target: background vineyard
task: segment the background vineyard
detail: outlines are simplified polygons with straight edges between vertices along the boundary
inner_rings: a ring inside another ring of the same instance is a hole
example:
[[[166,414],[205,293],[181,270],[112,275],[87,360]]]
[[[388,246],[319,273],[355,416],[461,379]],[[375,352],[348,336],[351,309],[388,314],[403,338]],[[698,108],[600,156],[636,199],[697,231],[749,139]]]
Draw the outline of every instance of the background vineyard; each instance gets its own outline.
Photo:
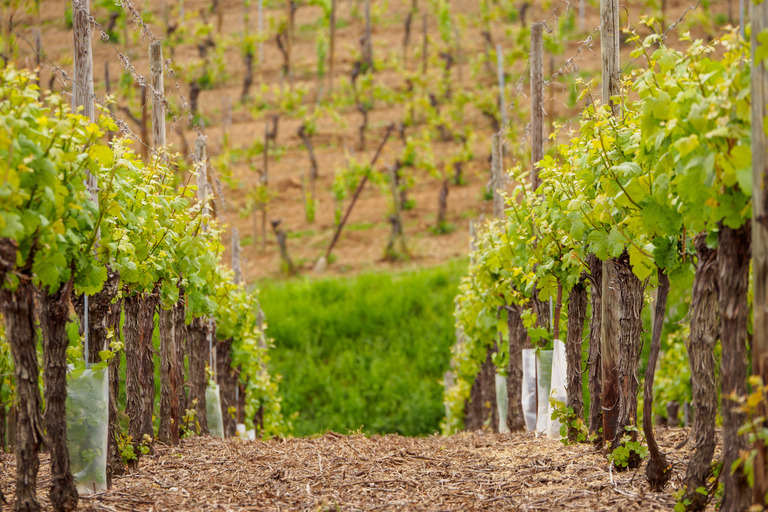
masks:
[[[261,156],[247,158],[248,149],[258,152],[262,144],[265,124],[271,112],[278,111],[273,90],[263,97],[267,110],[255,111],[261,84],[276,89],[281,82],[282,57],[275,41],[278,25],[285,17],[285,4],[265,1],[264,64],[254,64],[253,100],[240,104],[244,69],[242,52],[243,2],[222,1],[222,33],[217,32],[217,19],[208,2],[184,1],[186,20],[178,24],[178,6],[170,0],[166,4],[172,25],[180,25],[164,45],[175,45],[173,60],[174,79],[167,79],[167,94],[190,147],[195,137],[183,114],[181,94],[188,102],[190,77],[199,76],[201,63],[197,46],[209,33],[217,48],[210,50],[212,84],[199,95],[199,112],[216,170],[226,184],[227,220],[241,232],[245,275],[249,279],[281,273],[279,251],[271,231],[267,236],[268,251],[260,251],[260,241],[252,239],[255,226],[249,214],[261,166]],[[297,133],[303,114],[297,109],[280,117],[276,150],[269,164],[270,188],[269,218],[283,220],[291,257],[308,270],[326,248],[334,227],[333,173],[346,167],[345,150],[362,163],[369,159],[387,123],[403,123],[406,113],[405,78],[414,75],[401,69],[404,24],[411,2],[391,1],[373,5],[373,53],[379,67],[372,80],[381,89],[370,115],[368,147],[362,154],[356,147],[360,117],[351,99],[349,73],[360,52],[359,40],[364,28],[363,3],[339,1],[335,78],[337,100],[334,114],[321,113],[313,139],[319,167],[318,198],[315,223],[306,222],[301,189],[301,173],[309,174],[308,156]],[[451,19],[461,35],[462,64],[451,67],[451,81],[457,90],[464,88],[472,95],[460,125],[473,133],[472,157],[464,172],[466,186],[449,186],[448,221],[454,231],[441,236],[434,235],[441,179],[420,164],[414,170],[412,197],[416,207],[403,215],[413,263],[429,265],[465,254],[468,243],[468,220],[492,213],[490,202],[483,200],[489,173],[491,122],[477,109],[480,104],[498,116],[495,47],[489,50],[491,73],[484,63],[486,44],[481,33],[483,3],[460,2],[448,5]],[[547,121],[571,121],[579,110],[574,79],[599,77],[598,5],[587,4],[583,30],[579,30],[577,5],[551,1],[525,9],[526,24],[545,17],[554,30],[547,38],[546,77],[553,70],[560,74],[546,92]],[[520,4],[490,2],[491,36],[505,51],[508,114],[514,121],[510,137],[512,161],[527,162],[528,87],[525,75],[528,39],[520,18]],[[337,264],[330,266],[333,272],[347,272],[374,266],[392,267],[382,260],[391,229],[387,217],[392,205],[386,184],[365,189],[336,250]],[[310,110],[317,93],[317,41],[327,26],[322,17],[329,4],[297,3],[292,63],[296,90],[306,89],[303,106]],[[29,16],[16,9],[14,28],[34,45],[34,26],[42,26],[44,55],[65,69],[71,62],[71,33],[64,24],[67,1],[48,0],[38,16]],[[118,113],[139,136],[141,128],[122,111],[126,107],[135,118],[141,119],[141,95],[133,80],[124,75],[113,47],[94,39],[95,86],[98,97],[104,96],[104,64],[108,63]],[[113,31],[116,47],[127,55],[138,73],[146,75],[148,68],[146,45],[130,23],[120,16]],[[719,3],[691,12],[679,29],[692,28],[697,35],[715,34],[727,20],[727,4]],[[441,39],[438,16],[428,16],[429,81],[439,82],[444,62],[439,53],[456,50],[453,37],[448,44]],[[441,142],[434,133],[429,146],[438,172],[457,152],[457,142]],[[165,34],[162,1],[149,5],[136,4],[156,34]],[[421,65],[421,15],[416,15],[412,23],[410,69],[417,72]],[[379,170],[381,174],[401,153],[402,144],[394,135],[385,149]],[[232,108],[231,127],[227,131],[229,150],[220,151],[227,98]],[[667,2],[666,19],[676,20],[689,5],[684,2]],[[106,27],[112,8],[94,1],[94,17]],[[35,63],[29,47],[21,42],[17,61]],[[185,151],[180,138],[169,130],[168,139],[176,151]],[[250,2],[251,33],[256,31],[256,0]],[[629,12],[659,9],[642,3],[629,5]],[[43,61],[42,84],[50,84],[50,72]],[[407,132],[412,138],[425,126],[421,123]],[[583,43],[588,35],[595,39],[589,46]],[[632,45],[623,48],[626,62]],[[463,82],[457,81],[461,66]],[[57,79],[53,89],[62,89]],[[573,57],[573,68],[565,62]]]

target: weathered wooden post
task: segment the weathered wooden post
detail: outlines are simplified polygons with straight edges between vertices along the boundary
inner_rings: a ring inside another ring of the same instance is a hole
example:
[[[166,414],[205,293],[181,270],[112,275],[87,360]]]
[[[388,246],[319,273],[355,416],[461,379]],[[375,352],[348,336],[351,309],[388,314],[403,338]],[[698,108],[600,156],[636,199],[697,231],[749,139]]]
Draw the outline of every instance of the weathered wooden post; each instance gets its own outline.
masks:
[[[765,226],[768,213],[768,195],[765,188],[768,184],[768,140],[764,128],[768,105],[768,69],[764,61],[755,58],[755,53],[758,48],[757,35],[768,29],[768,4],[763,3],[751,3],[751,14],[752,82],[751,86],[752,96],[752,203],[753,207],[752,226],[752,257],[754,298],[753,303],[754,312],[752,350],[753,375],[761,377],[763,384],[768,384],[768,231]],[[765,506],[768,493],[768,450],[765,443],[759,440],[756,444],[757,455],[754,464],[754,503]],[[763,400],[757,413],[764,417],[768,412],[768,405]]]
[[[504,58],[501,44],[497,44],[496,48],[497,54],[497,68],[499,92],[499,103],[501,127],[502,133],[505,130],[507,117],[506,109],[505,94]]]
[[[428,17],[425,11],[422,15],[423,46],[422,53],[422,74],[426,75],[428,64]]]
[[[638,437],[636,431],[629,432],[625,429],[635,425],[637,420],[637,403],[638,369],[642,327],[640,318],[643,302],[643,284],[632,271],[626,250],[620,257],[603,261],[601,334],[604,452],[608,455],[621,444],[622,438],[628,434],[633,441]],[[609,106],[614,117],[621,118],[621,104],[612,100],[621,93],[619,4],[618,0],[601,0],[601,39],[603,87],[602,91],[603,105]],[[636,468],[640,461],[639,454],[630,453],[627,468]]]
[[[531,26],[530,81],[531,93],[531,154],[533,169],[531,176],[531,184],[534,191],[542,184],[538,174],[538,163],[543,157],[544,138],[543,91],[543,24],[534,22]]]
[[[531,152],[532,162],[531,185],[533,191],[537,190],[541,184],[539,173],[538,162],[544,157],[544,119],[543,106],[544,92],[543,69],[543,24],[534,22],[531,26],[530,81],[531,93]],[[538,294],[534,292],[532,300],[532,308],[537,317],[537,326],[543,327],[549,331],[551,314],[549,303],[539,299]]]
[[[330,30],[329,53],[329,95],[332,95],[334,86],[334,75],[335,53],[335,43],[336,21],[336,6],[337,0],[331,0],[330,21],[329,19]]]

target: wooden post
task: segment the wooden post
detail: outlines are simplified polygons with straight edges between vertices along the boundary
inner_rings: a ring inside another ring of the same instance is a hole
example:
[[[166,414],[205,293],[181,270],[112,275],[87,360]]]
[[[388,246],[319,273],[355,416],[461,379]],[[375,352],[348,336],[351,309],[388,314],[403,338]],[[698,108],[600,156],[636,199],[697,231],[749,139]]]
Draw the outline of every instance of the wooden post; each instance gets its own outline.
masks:
[[[208,195],[207,168],[207,156],[206,137],[200,133],[195,142],[195,161],[198,166],[197,173],[197,196],[198,202],[201,206],[201,215],[206,216],[209,212],[207,202]],[[207,231],[207,223],[204,222],[200,227],[203,232]]]
[[[247,38],[250,32],[250,0],[243,0],[243,39]]]
[[[331,0],[331,7],[329,24],[330,24],[329,60],[329,96],[333,94],[334,80],[335,47],[336,17],[336,4],[337,0]]]
[[[105,60],[104,65],[104,72],[105,92],[105,96],[108,97],[111,93],[111,82],[109,68],[109,62]],[[107,134],[107,138],[110,142],[114,138],[115,134],[114,132],[108,131]],[[110,113],[114,114],[114,104],[110,103],[107,107]]]
[[[745,0],[739,0],[739,15],[740,31],[742,38],[746,39],[746,34],[745,29],[746,31],[745,23],[746,25],[745,14]]]
[[[237,229],[233,227],[231,237],[232,264],[232,268],[234,273],[234,277],[233,281],[235,285],[239,285],[243,282],[242,273],[241,257],[240,253],[241,249],[239,239],[239,233]]]
[[[618,385],[616,371],[619,355],[617,345],[611,322],[618,321],[618,314],[609,302],[611,298],[615,298],[615,294],[609,294],[609,287],[615,276],[615,266],[611,260],[605,260],[603,264],[602,275],[601,348],[603,405],[604,403],[603,422],[603,447],[606,452],[615,448],[613,441],[622,434],[616,432],[616,422],[618,414]],[[612,86],[620,76],[619,68],[618,37],[618,0],[601,0],[601,45],[602,67],[602,97],[603,105],[612,104],[610,99],[616,91]],[[617,404],[612,406],[605,407],[605,404]]]
[[[404,228],[401,215],[400,192],[398,188],[398,181],[397,174],[399,167],[399,161],[398,164],[389,167],[390,181],[390,186],[393,199],[394,211],[394,219],[397,231],[396,236],[399,239],[401,252],[404,256],[408,254],[404,232]],[[394,244],[391,242],[392,249],[394,249]]]
[[[492,175],[491,179],[493,199],[493,212],[496,219],[504,219],[504,200],[500,192],[504,190],[503,155],[503,137],[498,133],[492,135]]]
[[[94,121],[93,86],[93,67],[91,43],[91,28],[88,16],[90,11],[89,0],[73,0],[74,62],[73,101],[73,110],[83,106],[82,115]]]
[[[425,11],[422,15],[423,24],[423,39],[422,62],[422,74],[426,75],[428,64],[428,21],[427,14]]]
[[[36,67],[35,76],[36,74],[35,82],[39,88],[40,86],[40,81],[42,57],[42,38],[41,33],[39,29],[35,29],[34,34],[36,53]]]
[[[456,53],[457,71],[457,75],[458,81],[460,86],[463,85],[463,70],[462,51],[461,40],[459,31],[458,24],[454,24],[454,33],[456,44]]]
[[[217,22],[217,31],[220,35],[222,33],[223,25],[223,0],[216,0]]]
[[[285,43],[286,51],[286,71],[287,75],[286,80],[287,78],[292,91],[293,85],[293,76],[291,63],[292,57],[292,41],[294,32],[292,6],[292,0],[286,0],[287,10],[287,23]]]
[[[754,56],[758,46],[757,35],[768,29],[768,3],[750,3],[752,26],[751,32],[752,62],[751,84],[752,96],[752,200],[753,209],[752,224],[752,244],[754,307],[752,354],[753,374],[761,378],[764,385],[768,383],[768,232],[765,221],[768,210],[767,195],[765,189],[768,184],[768,140],[764,128],[768,105],[768,69],[763,60],[757,61]],[[755,475],[754,486],[754,503],[766,506],[766,495],[768,491],[768,450],[764,442],[756,442],[757,455],[754,464]],[[756,414],[766,416],[768,407],[763,399]]]
[[[636,432],[627,432],[626,428],[637,423],[637,391],[638,381],[637,370],[640,352],[642,324],[640,318],[643,301],[643,285],[632,272],[626,250],[620,257],[603,261],[602,290],[601,335],[604,452],[608,455],[621,444],[621,439],[628,433],[633,440],[637,439]],[[608,105],[614,117],[621,117],[621,103],[613,101],[613,97],[620,95],[620,53],[619,0],[601,0],[601,45],[602,53],[603,105]],[[627,468],[633,469],[641,463],[638,455],[631,453]]]
[[[152,116],[153,132],[153,149],[156,151],[166,146],[166,131],[164,99],[164,87],[163,58],[162,43],[159,41],[153,41],[149,47],[149,55],[151,79]]]
[[[365,53],[364,57],[367,63],[367,73],[373,73],[373,62],[372,39],[370,0],[365,0],[365,39],[366,37]]]
[[[502,133],[506,126],[507,115],[506,113],[505,90],[504,61],[502,45],[498,43],[496,47],[497,53],[497,68],[499,92],[499,104],[501,125]]]
[[[264,62],[264,44],[261,39],[263,36],[263,0],[258,0],[258,12],[257,27],[260,40],[259,43],[259,64],[263,66]]]
[[[534,22],[531,26],[531,52],[530,56],[531,90],[531,154],[533,167],[531,177],[531,184],[534,191],[542,184],[539,175],[538,162],[544,157],[544,125],[543,102],[544,98],[543,83],[543,24]]]
[[[222,123],[221,141],[220,145],[222,152],[228,145],[228,134],[229,128],[231,124],[232,115],[232,111],[231,102],[229,96],[226,96],[222,101]]]

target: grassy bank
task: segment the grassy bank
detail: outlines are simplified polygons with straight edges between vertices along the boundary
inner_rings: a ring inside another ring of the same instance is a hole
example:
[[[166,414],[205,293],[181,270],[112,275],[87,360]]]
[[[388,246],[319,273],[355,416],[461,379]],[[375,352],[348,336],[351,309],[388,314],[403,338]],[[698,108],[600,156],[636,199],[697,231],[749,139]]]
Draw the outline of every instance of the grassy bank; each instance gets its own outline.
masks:
[[[454,341],[453,302],[460,277],[466,270],[466,260],[458,260],[440,267],[392,274],[365,274],[349,278],[329,278],[260,283],[262,305],[269,323],[268,335],[275,340],[275,349],[271,351],[271,372],[283,375],[281,386],[283,409],[287,415],[298,412],[294,420],[294,435],[308,435],[330,429],[341,432],[359,429],[371,433],[400,433],[404,435],[426,435],[439,430],[439,423],[444,413],[442,375],[449,368],[450,348]]]

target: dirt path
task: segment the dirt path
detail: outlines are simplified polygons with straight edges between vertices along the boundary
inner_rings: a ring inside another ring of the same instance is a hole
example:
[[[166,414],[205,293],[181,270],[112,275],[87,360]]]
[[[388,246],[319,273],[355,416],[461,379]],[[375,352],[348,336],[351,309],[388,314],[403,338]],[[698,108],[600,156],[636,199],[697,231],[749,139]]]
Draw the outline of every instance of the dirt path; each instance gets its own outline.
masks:
[[[648,493],[643,466],[636,472],[610,473],[604,457],[587,445],[565,447],[558,442],[534,438],[532,434],[503,435],[476,433],[448,437],[408,438],[393,435],[368,438],[359,435],[343,436],[332,433],[320,437],[254,442],[200,438],[185,440],[181,448],[159,448],[157,455],[143,458],[139,470],[116,480],[112,490],[81,498],[79,510],[107,511],[268,510],[615,510],[625,511],[673,510],[675,501],[671,494],[679,487],[689,455],[690,443],[680,450],[674,450],[688,435],[687,429],[659,429],[660,446],[668,453],[674,474],[665,494]],[[2,489],[12,497],[14,463],[11,455],[3,455]],[[39,497],[47,504],[48,460],[42,459]]]

